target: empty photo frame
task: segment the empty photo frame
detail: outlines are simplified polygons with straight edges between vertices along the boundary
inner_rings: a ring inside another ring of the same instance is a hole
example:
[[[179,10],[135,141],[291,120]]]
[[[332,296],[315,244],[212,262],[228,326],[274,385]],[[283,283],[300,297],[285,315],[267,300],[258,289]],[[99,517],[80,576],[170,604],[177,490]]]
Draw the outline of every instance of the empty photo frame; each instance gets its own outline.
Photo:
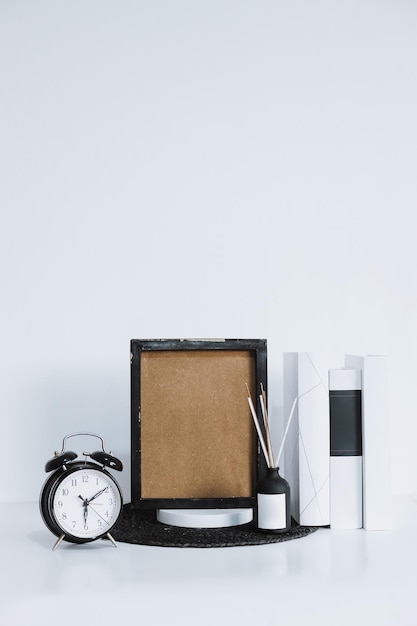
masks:
[[[144,340],[132,339],[131,344],[131,501],[133,508],[229,508],[254,506],[255,488],[259,473],[265,469],[265,462],[260,450],[247,399],[246,383],[259,410],[259,392],[261,383],[267,390],[267,348],[265,339],[185,340],[176,339]]]

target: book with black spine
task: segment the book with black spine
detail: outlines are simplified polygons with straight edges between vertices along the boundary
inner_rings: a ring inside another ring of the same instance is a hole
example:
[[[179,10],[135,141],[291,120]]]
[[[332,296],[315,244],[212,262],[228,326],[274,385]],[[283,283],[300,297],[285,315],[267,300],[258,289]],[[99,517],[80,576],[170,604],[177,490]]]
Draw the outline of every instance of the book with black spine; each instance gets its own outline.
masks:
[[[329,370],[330,440],[330,527],[336,529],[353,529],[362,528],[363,523],[362,504],[362,403],[361,399],[362,379],[361,369],[341,368]]]

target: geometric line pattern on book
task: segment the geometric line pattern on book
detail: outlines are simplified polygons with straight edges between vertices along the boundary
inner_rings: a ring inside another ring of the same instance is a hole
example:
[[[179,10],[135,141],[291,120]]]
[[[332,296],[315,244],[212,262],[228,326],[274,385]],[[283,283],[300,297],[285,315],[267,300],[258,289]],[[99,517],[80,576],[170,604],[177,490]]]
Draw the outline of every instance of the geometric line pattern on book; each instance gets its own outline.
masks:
[[[301,442],[305,460],[307,464],[308,471],[310,476],[311,484],[313,488],[314,495],[308,503],[304,508],[303,511],[300,511],[300,516],[311,504],[315,500],[317,501],[317,505],[321,521],[323,522],[323,516],[318,497],[317,498],[318,494],[322,489],[328,480],[327,476],[324,482],[319,489],[316,489],[315,481],[312,473],[307,452],[301,431],[299,429],[299,437]]]
[[[322,485],[320,486],[315,495],[306,505],[302,512],[301,510],[300,513],[300,517],[308,508],[315,499],[317,499],[317,503],[319,510],[322,523],[324,522],[323,517],[320,510],[319,503],[317,496],[326,486],[329,481],[329,478],[326,478]]]
[[[323,516],[320,507],[320,505],[317,499],[317,493],[316,487],[310,465],[306,448],[305,448],[303,436],[301,430],[298,430],[298,434],[304,454],[304,458],[307,464],[307,467],[313,489],[314,495],[309,502],[300,513],[300,519],[302,513],[309,507],[311,503],[315,500],[317,501],[317,507],[319,511],[321,521],[323,521]]]
[[[305,353],[312,367],[316,373],[326,393],[327,393],[327,385],[323,380],[320,375],[315,365],[308,352]]]
[[[327,523],[323,516],[323,512],[320,506],[320,500],[318,495],[329,482],[329,476],[326,477],[320,487],[317,488],[313,475],[305,443],[303,439],[302,433],[299,429],[299,439],[301,442],[305,460],[306,462],[314,494],[313,496],[300,513],[300,517],[311,506],[312,502],[316,501],[317,506],[320,518],[322,523]],[[327,381],[324,381],[319,372],[313,360],[308,352],[304,352],[312,368],[320,382],[317,386],[322,388],[325,394],[328,395],[328,385]]]

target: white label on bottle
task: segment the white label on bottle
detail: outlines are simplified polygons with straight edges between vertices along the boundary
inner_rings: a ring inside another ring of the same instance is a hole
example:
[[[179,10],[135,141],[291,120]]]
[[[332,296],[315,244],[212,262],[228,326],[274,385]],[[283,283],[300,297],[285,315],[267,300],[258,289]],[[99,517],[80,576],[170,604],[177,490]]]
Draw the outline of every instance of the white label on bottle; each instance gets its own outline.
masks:
[[[257,493],[258,511],[258,527],[265,530],[284,529],[286,526],[286,494],[265,494]]]

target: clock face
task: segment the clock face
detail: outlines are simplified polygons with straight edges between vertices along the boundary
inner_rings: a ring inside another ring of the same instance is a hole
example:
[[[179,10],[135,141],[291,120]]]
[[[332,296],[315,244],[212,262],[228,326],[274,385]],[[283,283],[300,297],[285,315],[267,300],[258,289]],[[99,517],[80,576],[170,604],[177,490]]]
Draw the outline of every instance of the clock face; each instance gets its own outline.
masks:
[[[122,498],[117,484],[108,473],[88,467],[83,467],[75,470],[69,470],[65,472],[51,493],[50,506],[51,515],[64,534],[88,541],[108,533],[119,517],[122,505]]]

